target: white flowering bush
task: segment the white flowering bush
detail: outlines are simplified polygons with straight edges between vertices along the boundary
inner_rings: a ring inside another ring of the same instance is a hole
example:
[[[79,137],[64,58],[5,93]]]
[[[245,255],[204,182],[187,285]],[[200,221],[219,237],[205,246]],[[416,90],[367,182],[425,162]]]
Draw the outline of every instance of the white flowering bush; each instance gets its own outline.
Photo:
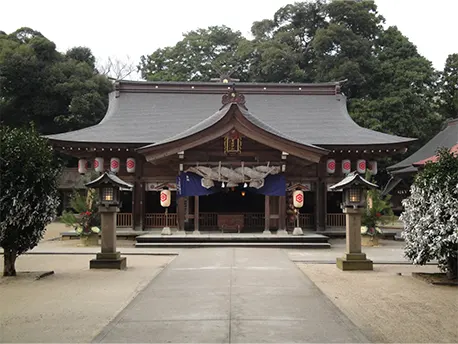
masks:
[[[410,191],[412,195],[403,201],[404,211],[399,219],[404,223],[404,230],[402,235],[405,240],[405,256],[415,264],[423,265],[432,260],[436,259],[441,270],[447,272],[448,278],[457,279],[458,257],[458,157],[443,149],[438,152],[439,158],[438,162],[432,163],[427,163],[423,170],[418,174]]]
[[[4,250],[4,276],[16,276],[15,264],[16,258],[20,255],[36,246],[43,236],[47,224],[55,218],[59,203],[57,187],[57,180],[60,170],[51,148],[45,139],[40,137],[34,129],[11,129],[4,126],[0,128],[1,141],[0,146],[0,171],[1,181],[0,204],[0,245]]]

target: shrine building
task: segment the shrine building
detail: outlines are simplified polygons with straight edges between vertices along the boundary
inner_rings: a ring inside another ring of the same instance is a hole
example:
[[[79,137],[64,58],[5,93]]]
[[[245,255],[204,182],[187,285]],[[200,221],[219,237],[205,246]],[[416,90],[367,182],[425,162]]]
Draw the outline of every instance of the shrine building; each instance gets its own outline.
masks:
[[[303,190],[303,207],[299,209],[299,222],[302,228],[322,231],[345,226],[345,217],[340,207],[342,199],[341,192],[331,192],[327,189],[352,171],[377,173],[377,159],[404,152],[413,139],[390,135],[360,127],[349,116],[340,82],[313,84],[232,83],[224,80],[216,83],[198,82],[146,82],[118,81],[110,94],[108,112],[99,124],[80,130],[47,136],[55,149],[71,156],[79,158],[78,173],[83,174],[91,170],[99,172],[110,170],[124,180],[134,185],[133,192],[123,192],[121,209],[117,216],[118,229],[151,230],[167,226],[183,230],[222,230],[234,227],[246,232],[289,229],[294,227],[295,217],[292,196],[294,190]],[[167,215],[160,201],[160,191],[168,188],[171,192],[172,201]]]

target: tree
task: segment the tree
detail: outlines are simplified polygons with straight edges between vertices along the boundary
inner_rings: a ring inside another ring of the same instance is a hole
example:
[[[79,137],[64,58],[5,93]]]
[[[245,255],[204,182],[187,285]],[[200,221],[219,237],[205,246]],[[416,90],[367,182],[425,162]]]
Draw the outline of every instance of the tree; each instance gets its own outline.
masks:
[[[421,146],[439,130],[442,120],[434,101],[437,90],[438,75],[434,70],[430,61],[419,54],[414,44],[409,41],[396,27],[389,27],[381,33],[376,42],[377,46],[373,63],[370,86],[366,95],[349,100],[349,110],[354,120],[359,124],[364,127],[396,135],[418,138],[417,146]]]
[[[437,259],[439,268],[447,272],[447,276],[451,279],[456,279],[458,274],[458,156],[454,156],[446,149],[440,149],[438,153],[438,161],[433,163],[427,163],[423,170],[416,177],[411,189],[411,195],[402,202],[405,209],[400,218],[404,225],[404,230],[402,235],[405,239],[405,255],[415,264],[423,265],[432,260]]]
[[[1,123],[13,127],[26,127],[31,122],[35,123],[37,130],[42,134],[50,134],[78,129],[98,123],[105,115],[108,104],[108,94],[112,88],[111,82],[104,76],[98,74],[94,66],[95,60],[89,48],[81,47],[71,48],[65,55],[58,52],[54,43],[43,36],[40,32],[27,28],[22,28],[8,35],[0,35],[0,92],[2,96],[0,100]]]
[[[213,78],[220,76],[214,72],[217,68],[226,72],[232,69],[232,77],[247,80],[246,74],[248,69],[247,62],[237,54],[238,46],[247,40],[237,31],[233,31],[229,28],[225,26],[213,26],[206,29],[200,29],[183,34],[184,38],[173,47],[166,47],[157,50],[149,56],[142,56],[138,67],[142,77],[147,80],[158,81],[209,81]]]
[[[137,67],[133,61],[132,61],[128,55],[124,61],[116,57],[108,57],[107,61],[97,63],[97,69],[100,74],[104,75],[109,78],[115,80],[125,80],[137,71]]]
[[[56,215],[58,204],[57,180],[60,173],[60,168],[55,161],[52,149],[42,137],[33,128],[23,129],[14,129],[3,126],[0,129],[0,150],[1,154],[0,161],[1,184],[2,190],[0,197],[0,245],[4,250],[4,276],[16,276],[15,264],[16,258],[20,255],[36,246],[44,234],[46,225],[51,222]]]
[[[458,118],[458,53],[450,54],[447,59],[445,65],[444,70],[441,75],[440,84],[440,91],[439,93],[440,103],[439,105],[441,113],[444,118]]]

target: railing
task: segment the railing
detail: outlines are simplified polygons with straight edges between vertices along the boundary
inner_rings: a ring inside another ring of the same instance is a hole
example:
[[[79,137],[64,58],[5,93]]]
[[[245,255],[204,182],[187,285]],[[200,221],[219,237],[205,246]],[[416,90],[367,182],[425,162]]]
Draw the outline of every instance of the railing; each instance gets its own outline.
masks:
[[[204,213],[199,213],[199,228],[203,229],[208,228],[217,228],[218,218],[218,213],[208,213],[202,212]]]
[[[166,222],[166,217],[164,213],[149,213],[145,214],[145,227],[150,228],[176,227],[177,225],[177,214],[175,213],[169,213],[167,216],[167,220]]]
[[[299,223],[300,227],[305,228],[311,228],[315,226],[315,223],[314,214],[306,213],[300,213],[299,216]]]
[[[248,229],[253,228],[264,228],[265,224],[265,214],[263,213],[244,213],[244,227]]]
[[[326,219],[326,225],[330,227],[345,227],[346,225],[346,221],[345,214],[341,213],[328,213]]]
[[[116,222],[116,226],[119,228],[131,228],[132,226],[132,213],[117,213]]]

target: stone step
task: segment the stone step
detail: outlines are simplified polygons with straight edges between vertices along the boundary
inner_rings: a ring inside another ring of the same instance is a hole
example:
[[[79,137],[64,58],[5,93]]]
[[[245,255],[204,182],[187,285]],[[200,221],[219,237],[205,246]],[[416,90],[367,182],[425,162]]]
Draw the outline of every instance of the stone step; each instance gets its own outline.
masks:
[[[225,242],[137,242],[135,247],[150,248],[191,248],[214,247],[256,247],[279,248],[289,248],[312,249],[330,249],[331,245],[328,243],[315,243],[293,242],[238,242],[229,241]]]

